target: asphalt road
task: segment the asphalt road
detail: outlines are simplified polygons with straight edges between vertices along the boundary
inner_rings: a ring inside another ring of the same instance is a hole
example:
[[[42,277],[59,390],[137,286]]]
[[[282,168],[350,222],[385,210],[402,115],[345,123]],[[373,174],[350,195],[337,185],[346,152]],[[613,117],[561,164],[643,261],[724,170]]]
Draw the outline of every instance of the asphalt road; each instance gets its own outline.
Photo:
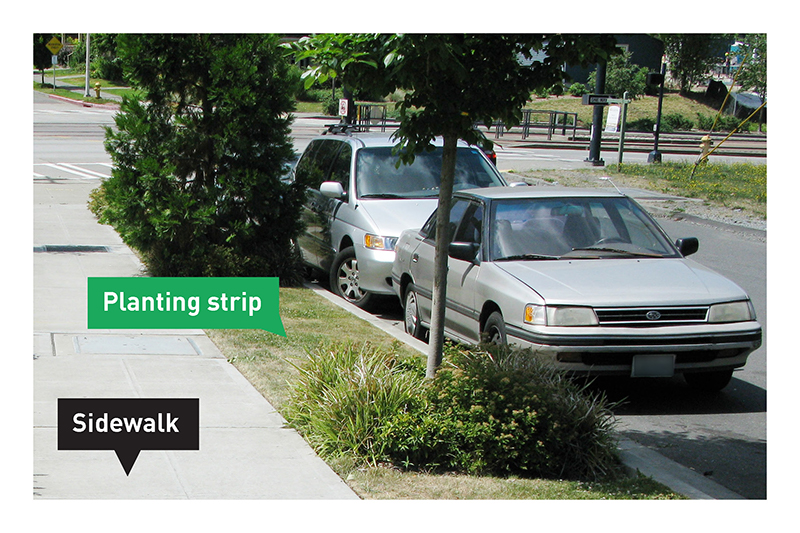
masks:
[[[626,401],[616,411],[622,433],[676,461],[706,475],[731,490],[751,499],[766,499],[766,334],[764,346],[752,355],[745,369],[735,374],[732,383],[718,395],[702,396],[690,391],[679,377],[661,381],[606,380],[597,384],[613,399]],[[110,174],[110,159],[103,149],[103,125],[113,124],[113,111],[68,104],[34,93],[34,180],[97,180]],[[750,293],[766,333],[766,237],[764,233],[687,220],[677,221],[659,219],[671,237],[696,236],[700,239],[700,250],[693,258],[733,279]],[[529,151],[515,150],[498,150],[498,166],[505,169],[550,168],[585,168],[587,153],[572,151]],[[293,132],[296,150],[301,151],[314,135],[318,134],[323,123],[317,119],[297,118]],[[388,300],[376,312],[391,325],[402,327],[399,303]],[[607,163],[614,162],[616,154],[602,153]]]

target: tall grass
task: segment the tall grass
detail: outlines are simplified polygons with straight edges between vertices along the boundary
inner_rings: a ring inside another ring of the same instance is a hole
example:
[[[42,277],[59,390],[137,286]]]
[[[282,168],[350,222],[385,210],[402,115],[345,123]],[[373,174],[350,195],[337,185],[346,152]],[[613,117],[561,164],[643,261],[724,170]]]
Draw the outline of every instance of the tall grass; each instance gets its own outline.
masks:
[[[354,455],[374,464],[383,457],[382,443],[376,441],[376,432],[386,420],[420,402],[422,397],[423,380],[419,374],[405,371],[398,363],[396,352],[377,348],[371,345],[347,342],[322,346],[309,352],[307,363],[297,366],[300,376],[291,389],[286,416],[292,426],[299,430],[310,444],[323,456]]]

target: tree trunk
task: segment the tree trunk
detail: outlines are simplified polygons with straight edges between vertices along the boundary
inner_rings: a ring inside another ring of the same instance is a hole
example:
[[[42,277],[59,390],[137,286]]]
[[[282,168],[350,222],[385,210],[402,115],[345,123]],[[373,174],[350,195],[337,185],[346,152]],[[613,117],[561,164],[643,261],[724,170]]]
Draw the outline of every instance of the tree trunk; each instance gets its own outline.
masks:
[[[449,224],[456,158],[458,138],[456,134],[444,134],[444,141],[441,180],[436,225],[435,256],[431,328],[430,330],[429,349],[426,372],[426,377],[432,379],[442,361],[444,334],[443,336],[446,295],[448,260],[447,250],[451,237],[449,230]]]

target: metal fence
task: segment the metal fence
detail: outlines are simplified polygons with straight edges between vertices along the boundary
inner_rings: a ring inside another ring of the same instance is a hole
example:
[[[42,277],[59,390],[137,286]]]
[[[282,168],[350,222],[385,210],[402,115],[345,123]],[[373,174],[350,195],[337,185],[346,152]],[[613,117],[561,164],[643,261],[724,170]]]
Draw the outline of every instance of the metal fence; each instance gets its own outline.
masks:
[[[577,122],[577,113],[571,112],[548,110],[541,110],[523,109],[523,118],[520,124],[522,139],[525,139],[533,133],[536,128],[546,128],[547,139],[551,140],[553,135],[559,128],[561,131],[561,135],[567,135],[567,130],[572,129],[572,139],[576,138]],[[495,128],[495,138],[501,138],[505,131],[505,124],[502,122],[496,122],[491,125]],[[571,119],[571,123],[567,122]]]

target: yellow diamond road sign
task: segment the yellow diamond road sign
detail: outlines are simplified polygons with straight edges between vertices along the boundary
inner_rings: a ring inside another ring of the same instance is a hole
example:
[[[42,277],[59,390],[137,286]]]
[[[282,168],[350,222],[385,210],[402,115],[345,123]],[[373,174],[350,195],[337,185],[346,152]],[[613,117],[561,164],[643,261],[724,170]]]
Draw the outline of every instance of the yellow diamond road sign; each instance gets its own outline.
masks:
[[[63,46],[61,42],[54,36],[45,46],[50,50],[52,54],[56,55],[61,50]]]

